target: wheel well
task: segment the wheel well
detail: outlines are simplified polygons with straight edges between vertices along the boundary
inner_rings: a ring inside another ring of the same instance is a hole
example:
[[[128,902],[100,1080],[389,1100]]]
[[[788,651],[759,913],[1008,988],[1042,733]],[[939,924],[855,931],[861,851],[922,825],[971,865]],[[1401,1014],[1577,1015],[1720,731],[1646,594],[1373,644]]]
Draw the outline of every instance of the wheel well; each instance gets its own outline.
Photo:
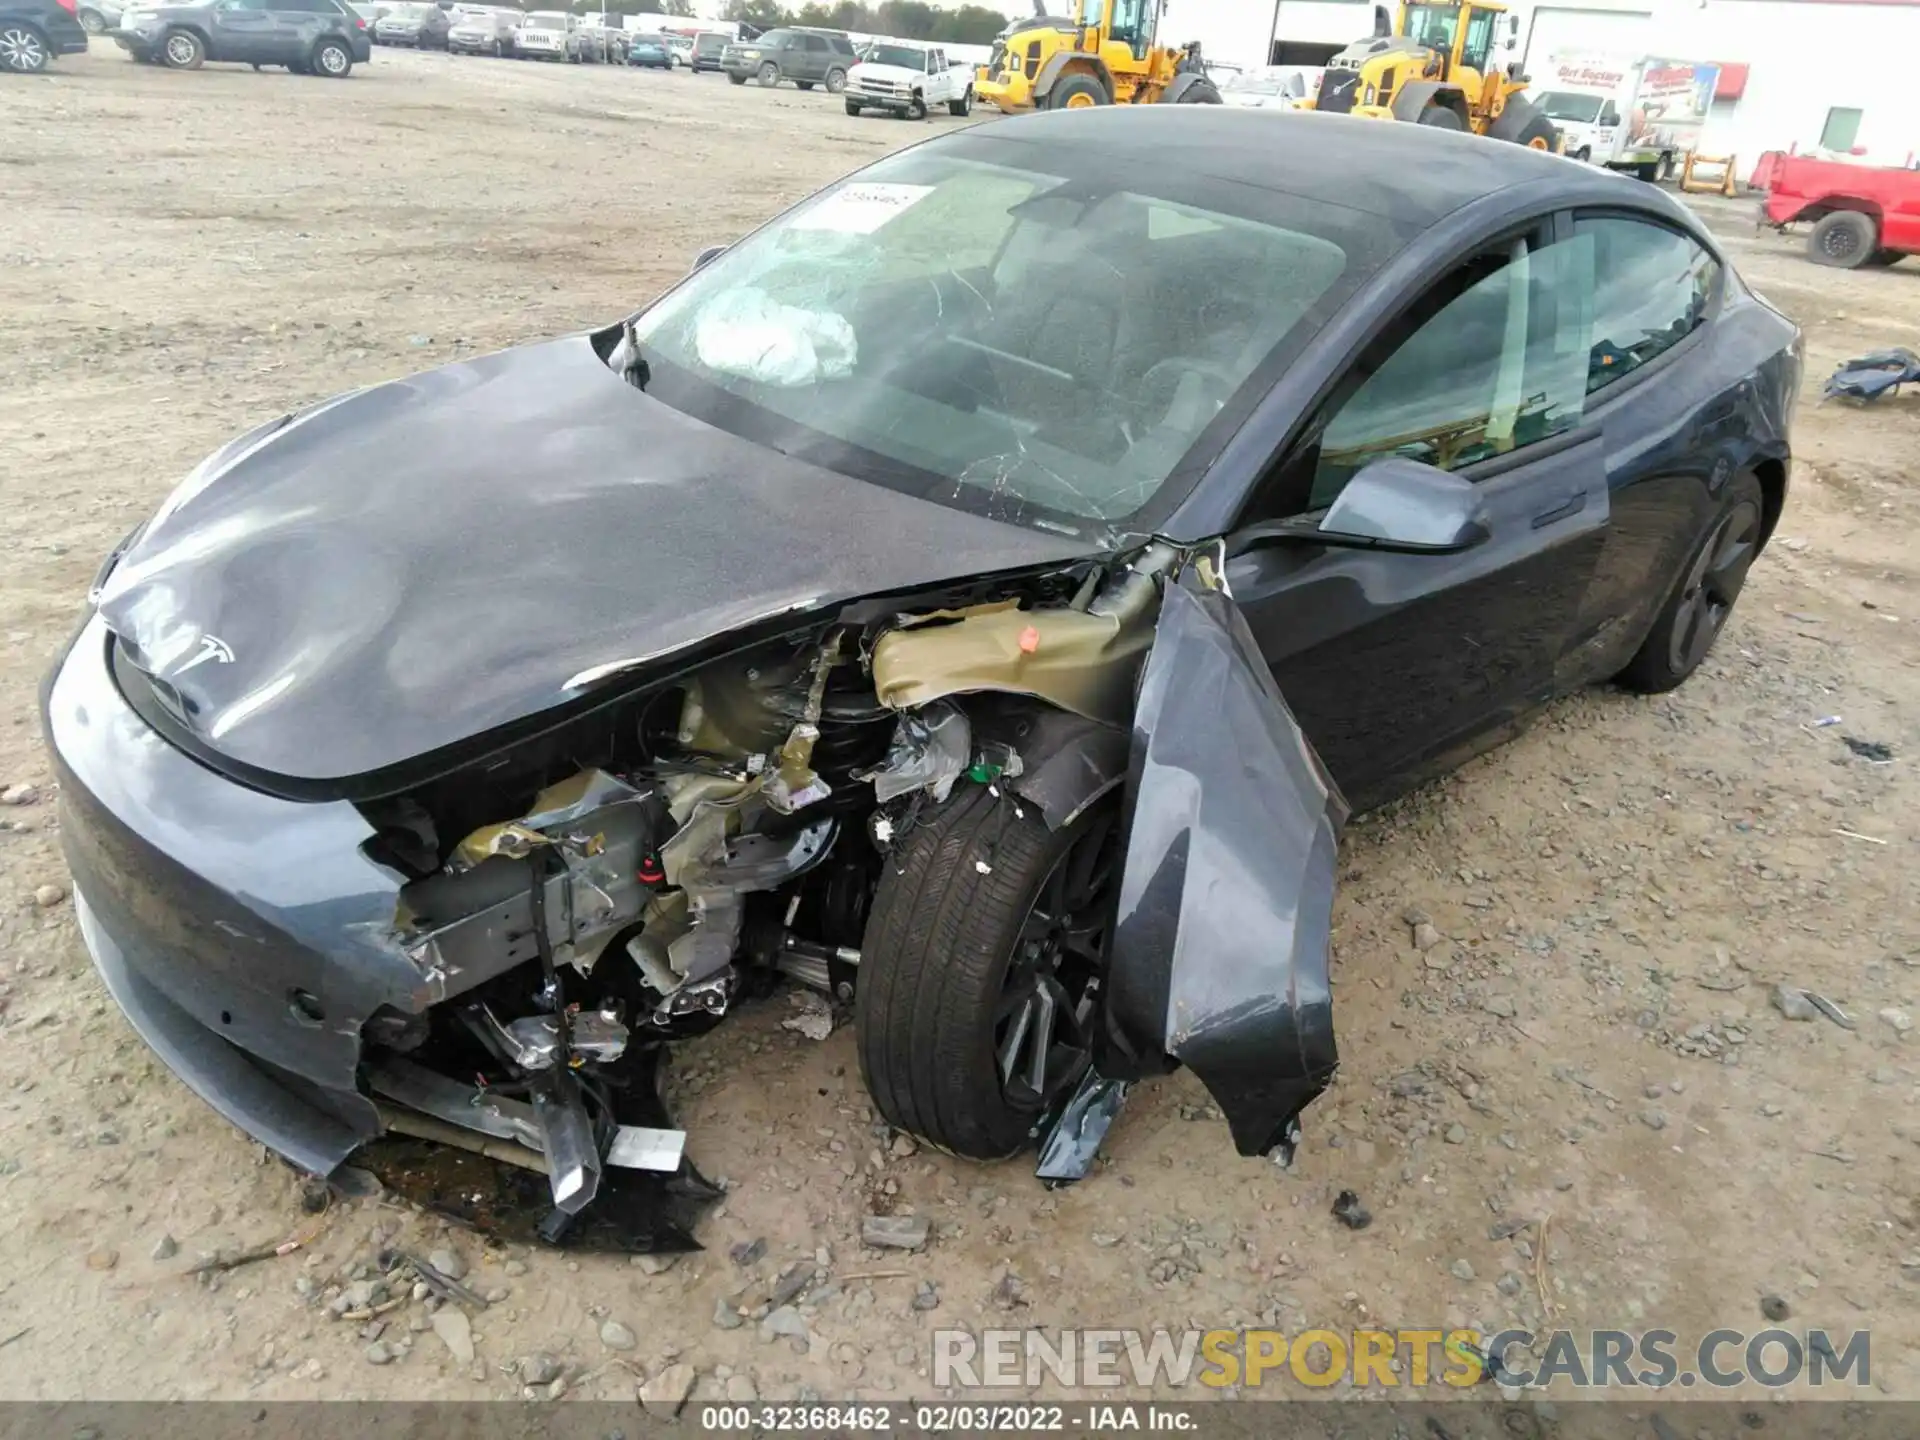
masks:
[[[193,35],[205,49],[211,50],[210,38],[206,32],[197,25],[186,23],[175,23],[168,26],[166,33],[183,32]]]
[[[1833,196],[1809,206],[1794,218],[1800,220],[1817,221],[1832,213],[1850,211],[1861,213],[1872,219],[1878,227],[1883,219],[1883,211],[1878,204],[1858,197]]]
[[[1761,540],[1763,546],[1770,537],[1783,510],[1787,483],[1787,466],[1781,459],[1765,459],[1754,465],[1753,472],[1761,486],[1763,494],[1763,518]]]

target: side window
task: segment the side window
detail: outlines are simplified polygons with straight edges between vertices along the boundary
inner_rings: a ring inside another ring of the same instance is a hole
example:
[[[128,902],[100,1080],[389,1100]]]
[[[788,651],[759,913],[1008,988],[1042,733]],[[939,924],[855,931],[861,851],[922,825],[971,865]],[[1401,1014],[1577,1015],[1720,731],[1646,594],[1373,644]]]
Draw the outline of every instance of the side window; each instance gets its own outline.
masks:
[[[804,37],[806,51],[818,53],[827,51],[829,47],[824,37],[813,35],[808,35]]]
[[[1588,393],[1599,391],[1676,345],[1702,323],[1718,292],[1721,270],[1716,260],[1688,237],[1654,224],[1621,217],[1587,217],[1576,220],[1575,237],[1593,248],[1594,282]]]
[[[1482,254],[1457,270],[1412,308],[1402,326],[1363,356],[1321,432],[1305,510],[1330,505],[1353,474],[1373,459],[1399,455],[1453,471],[1545,439],[1579,424],[1587,391],[1592,287],[1591,241],[1583,238],[1542,248],[1520,239],[1497,251]]]

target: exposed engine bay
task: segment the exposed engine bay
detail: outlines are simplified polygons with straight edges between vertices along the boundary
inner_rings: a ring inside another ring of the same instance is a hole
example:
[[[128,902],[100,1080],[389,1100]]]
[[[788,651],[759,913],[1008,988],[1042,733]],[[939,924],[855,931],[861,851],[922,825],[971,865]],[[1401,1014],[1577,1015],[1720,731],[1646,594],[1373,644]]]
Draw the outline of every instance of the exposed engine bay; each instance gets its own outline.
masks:
[[[912,599],[871,601],[634,692],[481,764],[360,807],[377,832],[366,852],[405,878],[393,935],[417,968],[428,1004],[414,1015],[386,1009],[365,1022],[362,1075],[390,1132],[439,1140],[547,1172],[556,1233],[594,1201],[609,1167],[673,1172],[683,1164],[684,1134],[632,1121],[657,1114],[651,1079],[661,1045],[709,1030],[742,998],[768,992],[781,976],[845,1003],[855,995],[869,904],[889,856],[958,785],[988,786],[1060,825],[1121,783],[1139,667],[1152,642],[1162,583],[1181,554],[1153,543],[1124,560],[980,582]]]

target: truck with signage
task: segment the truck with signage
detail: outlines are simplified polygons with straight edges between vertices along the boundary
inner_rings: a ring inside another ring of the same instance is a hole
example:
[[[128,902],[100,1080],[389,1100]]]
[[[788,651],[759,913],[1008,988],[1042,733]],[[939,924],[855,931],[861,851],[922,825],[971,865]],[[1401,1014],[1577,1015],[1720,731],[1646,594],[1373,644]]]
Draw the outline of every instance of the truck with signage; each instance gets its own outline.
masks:
[[[1671,172],[1697,145],[1718,80],[1717,64],[1654,58],[1639,59],[1590,53],[1556,53],[1533,83],[1532,100],[1565,134],[1565,154],[1598,165],[1629,172],[1650,183]]]

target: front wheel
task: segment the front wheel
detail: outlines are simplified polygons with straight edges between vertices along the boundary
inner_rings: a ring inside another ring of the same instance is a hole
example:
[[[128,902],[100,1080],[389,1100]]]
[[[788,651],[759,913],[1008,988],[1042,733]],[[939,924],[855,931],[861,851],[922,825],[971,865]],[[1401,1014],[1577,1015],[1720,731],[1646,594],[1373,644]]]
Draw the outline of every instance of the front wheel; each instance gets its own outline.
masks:
[[[861,1070],[874,1101],[889,1123],[960,1156],[985,1160],[1005,1157],[1031,1144],[1042,1119],[1076,1086],[1089,1068],[1102,1001],[1104,936],[1120,852],[1118,796],[1109,796],[1061,830],[1050,830],[1033,805],[1017,805],[1006,790],[968,785],[910,832],[888,860],[864,936],[855,1003]]]
[[[1642,647],[1616,681],[1627,688],[1644,693],[1662,693],[1676,688],[1700,666],[1723,628],[1760,546],[1764,521],[1764,496],[1757,477],[1743,473],[1730,482],[1715,514],[1698,541],[1673,592],[1655,620]]]
[[[845,111],[847,115],[857,117],[863,115],[863,107],[858,103],[852,100],[847,100],[845,103]]]
[[[961,98],[947,102],[947,107],[950,115],[957,117],[964,117],[970,114],[973,106],[973,91],[970,86]]]
[[[1103,86],[1091,76],[1084,74],[1071,74],[1057,81],[1048,95],[1047,109],[1087,108],[1109,104],[1111,100]]]
[[[1513,138],[1518,143],[1532,149],[1548,152],[1554,151],[1559,143],[1559,132],[1549,119],[1542,114],[1531,117]]]
[[[324,39],[315,46],[310,64],[315,74],[328,78],[344,78],[350,73],[353,63],[351,53],[344,42],[336,39]]]
[[[97,11],[90,9],[82,9],[79,14],[79,20],[84,30],[90,35],[98,35],[106,33],[108,27],[103,16]]]
[[[927,106],[923,97],[918,94],[914,94],[909,101],[905,117],[912,120],[926,120],[928,113]]]
[[[1446,105],[1430,104],[1423,109],[1418,118],[1417,123],[1425,127],[1456,131],[1465,130],[1465,125],[1457,113]]]
[[[775,62],[766,62],[760,66],[757,78],[760,85],[767,88],[777,87],[780,79],[780,72]]]
[[[828,92],[834,94],[839,94],[845,91],[847,80],[846,71],[836,68],[828,71],[825,77],[825,87]]]
[[[203,65],[205,58],[205,46],[198,36],[189,31],[177,29],[167,34],[164,40],[162,50],[167,67],[186,70],[196,70]]]

